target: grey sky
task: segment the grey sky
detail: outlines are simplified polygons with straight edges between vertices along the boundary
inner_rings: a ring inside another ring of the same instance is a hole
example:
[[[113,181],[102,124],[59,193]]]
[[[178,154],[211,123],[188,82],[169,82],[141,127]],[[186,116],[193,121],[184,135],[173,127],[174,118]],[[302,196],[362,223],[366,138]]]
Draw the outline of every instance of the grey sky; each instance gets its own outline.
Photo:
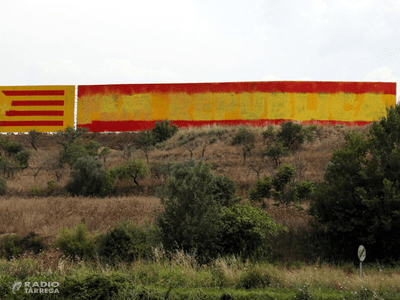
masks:
[[[226,0],[153,0],[139,1],[33,0],[1,0],[0,36],[1,40],[0,55],[0,85],[22,85],[148,83],[292,80],[335,81],[379,81],[400,82],[400,0],[375,1],[371,0],[304,1],[298,0],[248,0],[244,1]]]

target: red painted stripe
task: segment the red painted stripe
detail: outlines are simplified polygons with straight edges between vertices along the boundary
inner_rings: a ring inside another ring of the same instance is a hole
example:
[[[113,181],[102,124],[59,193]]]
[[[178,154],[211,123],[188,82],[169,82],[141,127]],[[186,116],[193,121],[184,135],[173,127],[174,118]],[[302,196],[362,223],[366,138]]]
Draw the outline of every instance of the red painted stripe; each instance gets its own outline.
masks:
[[[17,126],[63,126],[63,121],[0,121],[0,127],[2,126],[6,127]]]
[[[8,90],[6,91],[1,91],[7,96],[57,96],[64,95],[66,91],[62,90]]]
[[[260,127],[272,124],[274,125],[278,125],[284,122],[291,121],[301,123],[305,125],[313,124],[322,126],[331,125],[363,126],[373,122],[367,121],[344,121],[326,120],[322,121],[318,120],[306,121],[302,121],[302,122],[285,119],[268,120],[264,119],[265,120],[235,120],[213,121],[171,121],[172,124],[175,124],[179,127],[198,127],[210,125],[221,125],[230,126],[247,125]],[[84,128],[88,128],[90,132],[119,131],[121,132],[126,131],[138,131],[152,129],[155,125],[155,121],[94,121],[90,124],[78,124],[77,127]]]
[[[64,115],[64,111],[23,111],[9,110],[11,111],[6,111],[6,116],[62,116]]]
[[[134,84],[112,85],[82,85],[78,86],[78,97],[98,94],[102,95],[109,94],[129,94],[156,93],[185,93],[189,94],[200,93],[238,93],[247,92],[251,93],[256,92],[274,93],[274,92],[297,93],[337,93],[339,92],[361,94],[359,93],[372,93],[396,95],[396,83],[384,82],[333,82],[311,81],[273,81],[271,82],[236,82],[214,83],[194,83],[160,84]]]
[[[44,101],[12,101],[11,104],[13,106],[62,106],[64,105],[64,101],[48,101],[42,100]]]

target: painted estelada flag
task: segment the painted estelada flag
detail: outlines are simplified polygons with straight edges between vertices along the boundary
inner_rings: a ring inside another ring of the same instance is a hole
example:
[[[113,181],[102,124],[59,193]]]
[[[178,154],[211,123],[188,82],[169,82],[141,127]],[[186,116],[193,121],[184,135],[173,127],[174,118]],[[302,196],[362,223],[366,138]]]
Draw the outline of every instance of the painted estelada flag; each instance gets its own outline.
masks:
[[[4,86],[0,88],[0,132],[28,132],[31,130],[35,130],[39,132],[56,132],[64,129],[68,126],[74,127],[74,110],[75,86]]]

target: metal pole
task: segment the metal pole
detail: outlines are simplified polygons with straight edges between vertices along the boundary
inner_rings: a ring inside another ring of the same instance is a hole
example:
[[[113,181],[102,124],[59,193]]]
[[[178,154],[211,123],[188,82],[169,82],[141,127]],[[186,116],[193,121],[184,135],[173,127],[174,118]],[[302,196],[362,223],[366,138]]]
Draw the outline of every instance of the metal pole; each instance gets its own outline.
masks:
[[[362,261],[360,261],[360,270],[359,277],[362,278]]]

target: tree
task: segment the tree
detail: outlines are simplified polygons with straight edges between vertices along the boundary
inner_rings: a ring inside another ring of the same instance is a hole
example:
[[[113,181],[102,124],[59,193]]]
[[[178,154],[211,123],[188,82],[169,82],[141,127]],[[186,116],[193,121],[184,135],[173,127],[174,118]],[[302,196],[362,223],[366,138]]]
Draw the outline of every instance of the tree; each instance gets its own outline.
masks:
[[[379,123],[375,121],[369,131],[369,139],[354,131],[347,134],[345,146],[335,151],[331,160],[326,168],[325,181],[317,186],[310,209],[310,213],[315,219],[313,225],[317,231],[327,241],[322,250],[326,256],[336,260],[351,260],[356,259],[356,250],[359,244],[363,244],[367,248],[369,260],[381,260],[385,261],[396,260],[400,258],[398,250],[400,246],[398,235],[400,229],[400,105],[388,110],[387,117],[382,118]]]
[[[287,148],[289,151],[293,151],[298,150],[303,143],[306,137],[305,133],[301,124],[294,123],[289,121],[290,122],[285,122],[280,125],[281,127],[281,131],[277,133],[277,139],[282,142],[283,146]]]
[[[94,157],[87,156],[78,158],[76,162],[73,166],[72,174],[72,178],[66,186],[67,191],[73,195],[92,196],[104,196],[108,195],[112,192],[113,186],[113,179],[110,175],[105,169],[101,161]]]
[[[114,178],[120,180],[127,179],[131,179],[136,183],[134,184],[139,185],[138,180],[144,178],[148,175],[150,175],[150,172],[147,167],[144,161],[139,159],[135,159],[135,160],[126,161],[122,165],[110,170],[110,175]]]
[[[240,198],[235,197],[236,185],[230,178],[216,175],[211,172],[211,166],[202,160],[197,163],[191,160],[185,163],[176,164],[172,166],[167,183],[164,187],[158,189],[157,194],[161,199],[164,209],[159,212],[156,221],[159,227],[163,244],[167,250],[174,250],[178,249],[194,253],[199,263],[206,263],[220,255],[235,254],[245,258],[256,254],[255,251],[263,248],[265,251],[268,241],[268,237],[284,227],[277,226],[267,214],[258,208],[254,208],[249,205],[239,205]]]

